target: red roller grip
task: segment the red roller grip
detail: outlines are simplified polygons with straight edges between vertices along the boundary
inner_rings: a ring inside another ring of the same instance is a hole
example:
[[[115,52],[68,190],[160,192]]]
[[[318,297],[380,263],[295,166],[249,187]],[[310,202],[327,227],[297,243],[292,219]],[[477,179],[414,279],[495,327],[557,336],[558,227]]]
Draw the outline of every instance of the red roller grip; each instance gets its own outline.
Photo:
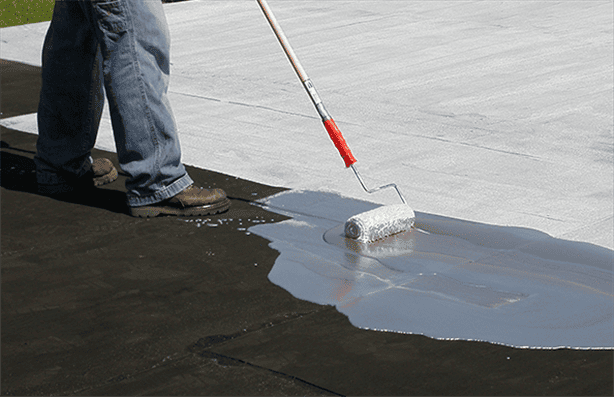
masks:
[[[324,120],[324,125],[331,139],[338,150],[345,163],[346,167],[349,167],[357,161],[354,157],[346,142],[344,138],[333,119]]]

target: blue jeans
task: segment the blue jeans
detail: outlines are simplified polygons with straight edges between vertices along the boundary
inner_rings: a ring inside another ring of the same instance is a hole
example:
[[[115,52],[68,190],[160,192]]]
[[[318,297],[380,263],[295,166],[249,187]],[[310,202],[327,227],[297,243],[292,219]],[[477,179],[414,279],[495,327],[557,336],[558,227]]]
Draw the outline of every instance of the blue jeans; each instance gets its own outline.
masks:
[[[91,151],[95,143],[104,104],[104,90],[109,104],[115,142],[121,169],[127,174],[127,204],[132,207],[156,203],[176,195],[193,183],[180,159],[181,153],[175,121],[168,98],[170,38],[161,0],[120,0],[116,1],[74,0],[70,1],[56,1],[52,20],[44,42],[43,52],[42,85],[38,112],[37,171],[37,182],[43,184],[61,184],[88,171],[92,162]]]

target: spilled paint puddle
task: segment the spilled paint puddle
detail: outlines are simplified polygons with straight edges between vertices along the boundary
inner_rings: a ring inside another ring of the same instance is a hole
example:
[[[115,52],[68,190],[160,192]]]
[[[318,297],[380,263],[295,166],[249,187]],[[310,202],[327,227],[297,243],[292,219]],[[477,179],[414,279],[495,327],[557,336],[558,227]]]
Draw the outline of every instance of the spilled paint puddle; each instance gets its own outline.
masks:
[[[614,328],[613,251],[590,244],[556,239],[536,230],[483,224],[417,212],[416,228],[373,244],[362,244],[346,238],[343,233],[343,224],[350,216],[375,208],[376,204],[359,201],[324,192],[288,191],[268,198],[261,202],[268,210],[293,217],[281,223],[252,226],[248,230],[267,239],[280,254],[268,278],[298,298],[321,304],[333,305],[348,317],[353,325],[365,329],[425,335],[437,339],[482,341],[524,348],[546,348],[605,349],[614,347]]]

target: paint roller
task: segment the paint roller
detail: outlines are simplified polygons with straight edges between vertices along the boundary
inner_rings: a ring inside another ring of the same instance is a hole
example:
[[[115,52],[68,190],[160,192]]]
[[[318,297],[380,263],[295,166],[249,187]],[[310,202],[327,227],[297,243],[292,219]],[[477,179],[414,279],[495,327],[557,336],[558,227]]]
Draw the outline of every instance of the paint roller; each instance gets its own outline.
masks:
[[[389,184],[371,189],[367,187],[355,166],[356,161],[337,125],[324,106],[315,87],[303,68],[271,10],[266,0],[257,0],[258,3],[290,62],[317,110],[332,141],[342,157],[347,168],[351,168],[364,190],[370,194],[386,188],[394,188],[399,196],[403,204],[384,206],[353,216],[346,221],[345,228],[346,236],[355,240],[368,243],[376,241],[398,233],[410,230],[415,220],[415,213],[409,206],[396,184]]]

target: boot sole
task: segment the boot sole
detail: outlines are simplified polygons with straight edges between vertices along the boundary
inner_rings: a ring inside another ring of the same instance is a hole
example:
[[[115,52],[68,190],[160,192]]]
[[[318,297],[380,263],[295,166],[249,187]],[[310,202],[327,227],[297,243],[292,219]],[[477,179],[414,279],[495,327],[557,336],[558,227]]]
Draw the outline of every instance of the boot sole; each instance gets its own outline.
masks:
[[[150,218],[160,216],[202,216],[219,214],[228,210],[230,206],[230,200],[226,199],[210,205],[182,208],[167,206],[158,206],[154,205],[135,207],[130,207],[130,215],[142,218]]]

